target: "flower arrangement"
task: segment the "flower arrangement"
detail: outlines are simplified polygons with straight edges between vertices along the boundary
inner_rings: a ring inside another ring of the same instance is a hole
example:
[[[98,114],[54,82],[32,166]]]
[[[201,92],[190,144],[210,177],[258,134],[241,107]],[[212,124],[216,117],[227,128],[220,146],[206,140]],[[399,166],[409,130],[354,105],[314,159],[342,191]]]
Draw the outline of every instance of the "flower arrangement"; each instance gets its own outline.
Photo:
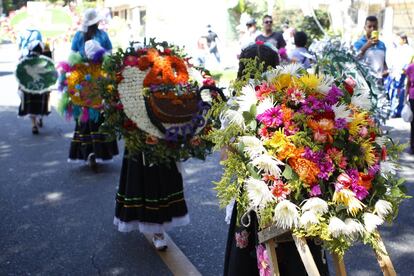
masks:
[[[240,219],[251,210],[257,213],[259,227],[263,229],[271,225],[290,230],[298,237],[316,237],[322,240],[326,248],[340,256],[357,240],[369,244],[376,250],[380,250],[377,243],[378,233],[375,229],[386,220],[391,221],[396,216],[399,204],[406,196],[403,181],[396,176],[396,161],[402,147],[383,134],[372,117],[369,95],[359,92],[349,93],[341,81],[336,87],[334,78],[328,75],[316,75],[308,73],[297,65],[291,64],[266,72],[261,79],[252,80],[248,83],[242,80],[234,86],[242,87],[232,105],[219,105],[212,107],[221,113],[221,121],[227,124],[226,128],[214,129],[208,137],[218,148],[228,148],[228,158],[223,161],[224,171],[222,178],[215,184],[222,207],[235,198]]]
[[[102,107],[102,100],[99,89],[98,81],[106,76],[101,68],[104,52],[99,51],[92,60],[88,61],[84,60],[78,53],[71,54],[69,58],[69,62],[62,62],[57,66],[60,70],[59,85],[59,90],[63,93],[58,108],[58,109],[61,114],[65,114],[67,118],[73,117],[84,122],[90,119],[97,121],[99,120]]]
[[[103,65],[108,77],[100,81],[101,93],[104,99],[105,122],[103,128],[125,139],[127,149],[131,153],[143,153],[147,162],[158,164],[168,164],[173,160],[177,161],[193,157],[204,159],[211,151],[212,143],[204,139],[204,135],[210,131],[212,122],[207,115],[210,105],[201,98],[199,88],[203,81],[202,72],[192,66],[180,47],[171,45],[166,42],[158,43],[152,38],[147,46],[134,48],[132,43],[125,51],[120,49]],[[219,88],[211,88],[215,92],[221,92],[215,96],[223,94]]]

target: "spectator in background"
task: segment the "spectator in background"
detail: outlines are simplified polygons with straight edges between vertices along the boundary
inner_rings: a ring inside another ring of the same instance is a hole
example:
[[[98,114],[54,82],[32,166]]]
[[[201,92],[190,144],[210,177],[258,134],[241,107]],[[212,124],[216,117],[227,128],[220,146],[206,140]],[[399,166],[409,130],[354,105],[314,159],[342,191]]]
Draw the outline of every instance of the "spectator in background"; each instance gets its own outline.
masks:
[[[365,21],[364,29],[365,33],[361,38],[354,43],[354,48],[357,53],[357,57],[361,59],[369,66],[380,83],[383,83],[383,77],[388,74],[387,65],[385,60],[386,54],[386,48],[384,43],[379,39],[378,34],[378,21],[377,17],[373,16],[368,16]]]
[[[400,117],[404,102],[405,86],[404,86],[406,78],[405,70],[406,70],[414,53],[412,48],[408,43],[408,38],[404,33],[400,33],[398,37],[399,37],[399,42],[395,50],[395,54],[392,59],[392,62],[390,67],[391,77],[390,76],[391,83],[388,89],[388,93],[391,103],[391,117]]]
[[[404,95],[404,102],[408,100],[410,105],[411,110],[414,115],[414,64],[413,60],[411,60],[411,64],[409,64],[406,70],[407,83]],[[410,139],[410,153],[414,155],[414,120],[412,120],[410,124],[411,124]]]
[[[256,37],[255,41],[261,41],[265,43],[267,43],[274,47],[276,49],[280,50],[280,49],[285,47],[286,43],[281,32],[274,32],[273,29],[273,21],[271,16],[266,14],[263,18],[263,33]]]
[[[240,40],[240,43],[241,51],[250,45],[255,43],[255,39],[262,33],[257,29],[256,23],[257,23],[255,19],[253,17],[246,22],[246,28],[247,30],[243,35]]]
[[[287,19],[282,26],[283,33],[283,37],[286,43],[286,47],[285,47],[287,51],[288,52],[292,51],[295,47],[294,40],[295,28],[289,26],[289,22]]]
[[[217,43],[218,41],[218,35],[213,31],[212,30],[211,25],[207,25],[207,36],[206,34],[207,41],[207,45],[210,53],[216,58],[218,64],[219,62],[220,64],[220,56]]]
[[[307,38],[308,38],[305,32],[301,31],[294,33],[294,41],[295,47],[292,51],[288,53],[288,56],[291,62],[294,62],[299,63],[306,69],[307,69],[311,67],[311,62],[312,56],[308,51],[306,47],[305,47],[307,43]]]

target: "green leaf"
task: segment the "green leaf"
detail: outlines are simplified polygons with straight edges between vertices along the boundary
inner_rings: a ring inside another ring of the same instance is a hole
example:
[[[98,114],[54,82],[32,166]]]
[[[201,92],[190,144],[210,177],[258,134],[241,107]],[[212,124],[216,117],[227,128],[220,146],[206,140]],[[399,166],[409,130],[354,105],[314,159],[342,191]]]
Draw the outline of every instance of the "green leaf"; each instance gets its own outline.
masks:
[[[256,130],[257,126],[257,121],[256,120],[252,120],[248,125],[252,130]]]
[[[257,106],[254,104],[253,104],[250,109],[250,113],[255,117],[257,112]]]
[[[244,111],[242,115],[243,115],[243,117],[247,123],[254,119],[254,117],[250,112]]]
[[[289,165],[285,165],[285,168],[282,174],[283,177],[288,180],[292,179],[292,173],[293,173],[292,169]]]

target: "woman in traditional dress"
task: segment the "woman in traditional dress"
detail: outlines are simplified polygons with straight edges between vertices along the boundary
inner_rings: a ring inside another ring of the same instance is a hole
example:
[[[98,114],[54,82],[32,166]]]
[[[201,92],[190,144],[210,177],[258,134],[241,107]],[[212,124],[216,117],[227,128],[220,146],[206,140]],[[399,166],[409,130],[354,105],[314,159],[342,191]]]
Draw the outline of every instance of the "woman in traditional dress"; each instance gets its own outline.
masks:
[[[50,96],[50,92],[45,92],[40,94],[36,94],[30,93],[26,91],[21,87],[19,87],[19,92],[21,99],[21,103],[19,107],[18,114],[20,116],[24,116],[29,115],[31,120],[32,126],[32,134],[36,135],[39,134],[39,128],[43,127],[43,116],[46,116],[50,114],[50,108],[49,104]],[[44,47],[43,43],[39,40],[34,40],[29,43],[27,48],[28,52],[28,57],[33,56],[45,55],[49,57],[44,51]]]
[[[116,140],[112,140],[108,141],[108,136],[100,132],[99,128],[103,121],[103,114],[98,110],[90,110],[91,112],[98,113],[98,120],[87,119],[86,121],[75,118],[76,123],[74,135],[70,145],[69,156],[69,162],[78,161],[88,161],[92,169],[96,170],[97,166],[97,162],[104,162],[111,161],[114,155],[119,153]],[[85,60],[92,60],[95,54],[102,50],[109,54],[112,49],[112,45],[107,33],[99,29],[98,26],[102,18],[95,9],[89,9],[85,11],[82,27],[82,30],[77,32],[73,38],[71,50],[75,53],[79,53]]]
[[[259,275],[259,270],[258,266],[261,265],[258,261],[257,254],[258,238],[257,234],[259,228],[256,215],[252,210],[250,213],[250,222],[247,227],[243,226],[237,221],[237,217],[242,217],[237,210],[237,203],[231,203],[227,208],[229,217],[225,219],[230,222],[225,255],[224,272],[224,276],[250,276]],[[276,249],[280,275],[295,275],[293,276],[307,275],[306,271],[294,242],[290,242],[278,243]],[[278,53],[264,44],[263,45],[253,44],[242,51],[240,58],[241,59],[237,76],[239,80],[244,75],[243,71],[245,67],[242,59],[254,59],[257,57],[260,62],[264,62],[264,71],[270,66],[275,67],[279,64]],[[321,275],[329,275],[324,253],[319,244],[313,240],[308,240],[308,244],[314,258],[319,271]]]

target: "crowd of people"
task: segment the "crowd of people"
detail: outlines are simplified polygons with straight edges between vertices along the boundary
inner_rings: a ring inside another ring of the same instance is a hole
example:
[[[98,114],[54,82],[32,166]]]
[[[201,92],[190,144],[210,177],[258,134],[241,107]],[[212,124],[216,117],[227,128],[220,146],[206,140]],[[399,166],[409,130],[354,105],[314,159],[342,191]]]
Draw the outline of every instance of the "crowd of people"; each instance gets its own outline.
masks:
[[[169,166],[150,164],[146,163],[144,154],[129,155],[125,147],[116,200],[114,223],[119,231],[126,232],[136,230],[153,234],[153,243],[156,249],[164,250],[168,247],[164,234],[171,227],[184,225],[190,223],[184,195],[183,180],[180,170],[180,165],[173,162]],[[400,34],[400,43],[396,48],[399,54],[399,61],[387,67],[386,58],[386,45],[378,38],[378,21],[376,17],[368,16],[364,27],[365,33],[353,45],[358,58],[364,61],[373,71],[379,82],[385,82],[393,109],[393,116],[400,117],[403,104],[408,101],[414,113],[414,65],[411,61],[413,53],[406,35]],[[281,63],[299,63],[306,69],[312,67],[313,57],[307,49],[308,37],[305,31],[297,31],[286,23],[283,32],[274,31],[272,16],[266,15],[262,18],[263,32],[258,31],[256,19],[251,18],[246,23],[246,31],[240,39],[240,60],[258,58],[268,66],[275,67]],[[103,113],[97,120],[75,120],[75,129],[69,152],[69,161],[85,161],[96,170],[97,162],[110,160],[119,153],[116,141],[109,141],[99,128],[103,121]],[[239,248],[234,233],[243,231],[236,223],[236,208],[232,208],[225,260],[225,275],[258,275],[257,260],[254,252],[257,240],[249,240],[248,246]],[[112,45],[107,33],[99,29],[98,25],[101,19],[96,11],[92,9],[85,12],[82,28],[73,38],[71,50],[80,54],[85,61],[92,60],[96,51],[102,50],[109,54],[112,50]],[[22,102],[19,108],[19,116],[31,115],[32,121],[32,134],[38,134],[43,124],[43,116],[49,115],[49,92],[38,95],[28,93],[20,88]],[[280,269],[283,275],[305,275],[306,273],[293,241],[277,247]],[[43,44],[41,34],[34,30],[29,30],[18,45],[22,51],[22,57],[30,55],[48,55],[47,50]],[[206,35],[199,40],[200,47],[210,52],[218,63],[221,58],[217,44],[219,39],[209,24]],[[328,275],[327,263],[320,245],[312,240],[310,246],[321,275]],[[414,124],[411,122],[411,149],[414,153]],[[253,223],[245,230],[257,234],[257,226]],[[238,77],[242,76],[243,64],[240,61]],[[205,60],[199,60],[201,65],[205,65]]]

